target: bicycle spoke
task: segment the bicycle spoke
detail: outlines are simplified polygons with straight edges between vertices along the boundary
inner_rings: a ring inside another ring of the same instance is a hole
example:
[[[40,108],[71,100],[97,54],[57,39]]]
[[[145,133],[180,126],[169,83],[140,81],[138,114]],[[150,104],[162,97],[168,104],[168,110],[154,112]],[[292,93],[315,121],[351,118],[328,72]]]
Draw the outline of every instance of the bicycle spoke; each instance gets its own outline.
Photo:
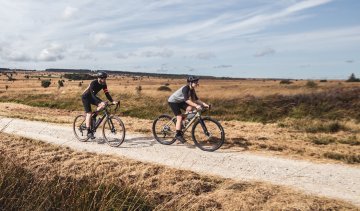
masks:
[[[76,138],[80,141],[86,141],[90,138],[87,137],[87,131],[85,123],[85,115],[80,115],[76,117],[73,123],[73,131]]]
[[[200,121],[195,124],[192,131],[193,138],[196,145],[201,149],[205,151],[214,151],[220,147],[224,143],[225,139],[225,135],[222,126],[215,120],[208,117],[207,117],[202,120],[203,122]]]
[[[103,126],[103,134],[104,138],[109,145],[112,146],[118,146],[122,144],[125,138],[125,128],[123,123],[120,119],[120,118],[112,116],[107,120]]]
[[[172,120],[172,119],[173,118],[168,115],[162,115],[156,119],[153,123],[153,127],[152,128],[154,137],[158,142],[162,144],[169,145],[175,142],[175,140],[173,139],[175,135],[175,124]]]

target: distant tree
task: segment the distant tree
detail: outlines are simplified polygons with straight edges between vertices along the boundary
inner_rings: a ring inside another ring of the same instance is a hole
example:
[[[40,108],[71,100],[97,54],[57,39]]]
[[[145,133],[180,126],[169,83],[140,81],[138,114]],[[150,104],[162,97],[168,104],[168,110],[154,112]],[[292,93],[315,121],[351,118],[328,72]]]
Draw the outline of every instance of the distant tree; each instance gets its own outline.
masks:
[[[346,82],[360,82],[360,79],[355,77],[355,75],[356,74],[352,73],[349,78]]]
[[[169,87],[165,85],[166,86],[161,86],[156,90],[161,91],[172,91],[170,87],[169,89]]]
[[[80,74],[75,73],[71,74],[64,74],[64,78],[66,78],[70,80],[89,80],[96,79],[96,77],[88,74]]]
[[[58,88],[63,87],[64,87],[64,85],[63,80],[58,80]]]
[[[327,80],[326,79],[322,79],[322,80],[319,81],[321,82],[327,82]]]
[[[29,75],[27,75],[23,76],[27,79],[29,79]]]
[[[140,85],[136,87],[137,94],[141,94],[142,88],[142,86]]]
[[[317,84],[313,81],[309,80],[308,82],[307,80],[306,87],[309,88],[313,88],[317,87]]]
[[[8,85],[5,85],[5,86],[6,91],[9,87]]]
[[[41,82],[41,86],[45,88],[49,87],[51,84],[50,80],[42,80]]]
[[[283,79],[285,80],[281,80],[280,83],[281,84],[292,84],[293,82],[288,79]]]

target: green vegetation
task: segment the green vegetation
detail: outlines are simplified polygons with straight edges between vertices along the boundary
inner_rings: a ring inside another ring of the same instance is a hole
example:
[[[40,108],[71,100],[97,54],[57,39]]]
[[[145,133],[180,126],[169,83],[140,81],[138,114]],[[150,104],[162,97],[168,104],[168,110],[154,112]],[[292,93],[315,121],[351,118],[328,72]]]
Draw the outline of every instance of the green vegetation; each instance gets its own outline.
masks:
[[[341,131],[346,131],[351,130],[342,124],[337,121],[324,121],[314,120],[306,118],[303,119],[296,119],[291,121],[278,123],[279,128],[280,127],[290,127],[303,132],[312,133],[335,133]]]
[[[306,86],[308,88],[316,88],[317,86],[317,84],[313,81],[307,81]]]
[[[327,145],[333,143],[337,142],[336,141],[336,138],[329,136],[325,136],[321,137],[312,137],[310,138],[312,143],[313,143],[317,145]]]
[[[281,84],[292,84],[293,82],[287,79],[283,79],[285,80],[281,80],[280,83]]]
[[[83,74],[73,73],[71,74],[64,74],[64,78],[72,80],[89,80],[96,79],[96,77],[88,74]]]
[[[156,90],[161,91],[167,91],[171,92],[172,91],[170,87],[164,85],[162,86],[161,86]]]
[[[59,87],[64,87],[64,82],[66,81],[62,80],[58,80],[58,87],[61,88]]]
[[[360,140],[358,140],[357,136],[353,135],[354,136],[351,136],[345,139],[338,140],[338,143],[351,145],[352,146],[359,146],[360,144]]]
[[[140,195],[137,191],[111,184],[101,184],[101,178],[84,177],[80,179],[76,179],[69,177],[56,176],[52,179],[48,180],[39,179],[29,171],[8,161],[4,157],[0,156],[0,210],[148,210],[152,208]]]
[[[350,164],[353,164],[360,163],[360,155],[352,154],[347,154],[332,152],[325,152],[323,156],[330,159],[337,160],[341,160],[346,162]]]
[[[49,80],[42,80],[41,82],[41,86],[45,88],[49,87],[51,85],[51,81]]]
[[[261,122],[275,122],[286,118],[303,119],[334,120],[329,123],[323,124],[321,122],[316,125],[311,125],[306,122],[302,123],[304,127],[299,129],[311,132],[321,131],[324,132],[336,132],[340,130],[347,130],[336,120],[353,119],[360,121],[360,110],[358,109],[360,104],[360,88],[343,88],[341,89],[334,89],[322,92],[306,94],[288,95],[272,95],[264,97],[259,97],[249,96],[244,98],[232,99],[202,99],[213,105],[210,115],[221,120],[235,120]],[[126,115],[146,119],[152,119],[163,113],[172,113],[167,103],[167,97],[160,98],[156,98],[144,95],[128,94],[112,94],[114,99],[121,100],[122,104],[121,111]],[[33,106],[55,108],[73,110],[84,110],[80,99],[81,91],[72,95],[65,94],[60,96],[57,92],[50,94],[37,94],[25,93],[15,96],[4,93],[0,95],[0,102],[15,102]],[[103,96],[99,97],[103,99],[107,99]],[[308,130],[305,126],[309,125]]]
[[[360,82],[360,79],[358,78],[356,78],[354,73],[352,73],[347,81],[348,82]]]

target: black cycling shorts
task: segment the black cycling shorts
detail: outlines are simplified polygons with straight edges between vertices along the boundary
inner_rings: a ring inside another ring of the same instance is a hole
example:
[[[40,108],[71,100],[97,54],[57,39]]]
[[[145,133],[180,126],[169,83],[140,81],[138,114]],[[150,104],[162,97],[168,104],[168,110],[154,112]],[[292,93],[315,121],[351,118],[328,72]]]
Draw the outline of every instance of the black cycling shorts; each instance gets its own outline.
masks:
[[[91,104],[93,105],[97,105],[95,106],[99,105],[90,97],[82,97],[82,100],[85,112],[88,113],[92,112],[91,108]]]
[[[176,103],[174,103],[168,102],[171,109],[175,115],[176,116],[180,115],[182,113],[181,110],[182,108],[185,111],[188,105],[186,102]]]

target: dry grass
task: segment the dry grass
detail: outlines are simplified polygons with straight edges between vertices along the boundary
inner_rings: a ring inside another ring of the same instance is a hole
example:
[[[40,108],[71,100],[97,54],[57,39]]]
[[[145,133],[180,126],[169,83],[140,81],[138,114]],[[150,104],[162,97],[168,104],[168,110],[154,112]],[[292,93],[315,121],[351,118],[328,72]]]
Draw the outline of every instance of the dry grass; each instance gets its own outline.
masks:
[[[273,122],[288,117],[301,118],[306,117],[332,119],[345,119],[351,117],[360,121],[360,113],[356,108],[359,103],[358,95],[360,84],[354,83],[342,83],[338,81],[331,81],[324,83],[318,83],[315,88],[307,88],[307,81],[294,81],[289,85],[281,85],[279,81],[267,80],[215,80],[203,79],[197,91],[199,96],[205,101],[214,105],[212,115],[222,120],[235,120],[265,122]],[[80,96],[90,81],[84,81],[83,86],[79,87],[79,81],[72,81],[65,79],[64,86],[58,89],[57,82],[60,78],[60,74],[36,72],[32,74],[34,78],[26,79],[23,74],[15,74],[16,81],[7,81],[4,76],[0,76],[0,102],[16,102],[33,106],[65,109],[70,110],[82,110]],[[183,85],[185,80],[145,77],[140,80],[134,80],[129,77],[111,76],[108,81],[109,89],[114,99],[118,99],[122,101],[125,115],[145,119],[152,119],[164,112],[170,112],[167,99],[171,93],[157,90],[162,86],[166,84],[173,92]],[[42,74],[41,78],[52,76],[52,85],[48,88],[41,88],[41,80],[36,79]],[[101,92],[101,98],[106,99]],[[5,91],[5,86],[10,87]],[[141,91],[137,88],[141,86]]]
[[[105,186],[111,185],[125,188],[137,192],[139,196],[146,196],[146,200],[155,210],[215,210],[219,209],[226,210],[357,210],[358,208],[346,202],[307,195],[282,187],[256,182],[237,182],[227,179],[201,175],[188,171],[172,169],[163,166],[129,160],[117,157],[84,152],[77,152],[69,149],[19,137],[6,135],[0,132],[0,149],[1,155],[9,163],[30,173],[36,180],[47,181],[52,181],[57,178],[67,178],[75,182],[90,178]],[[7,190],[0,189],[2,193]],[[54,197],[50,193],[49,197]]]

